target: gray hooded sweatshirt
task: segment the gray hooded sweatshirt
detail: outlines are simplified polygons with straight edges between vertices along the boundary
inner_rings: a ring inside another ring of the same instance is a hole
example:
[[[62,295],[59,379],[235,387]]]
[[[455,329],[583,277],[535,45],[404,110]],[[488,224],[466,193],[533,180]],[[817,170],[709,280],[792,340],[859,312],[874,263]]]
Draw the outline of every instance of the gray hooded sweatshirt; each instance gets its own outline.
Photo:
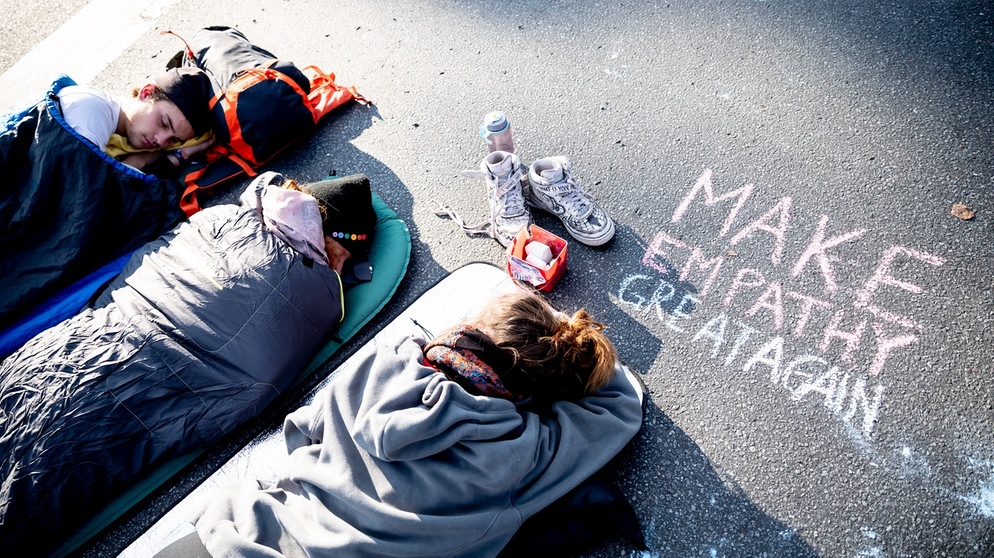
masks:
[[[510,400],[472,395],[423,362],[421,340],[405,337],[395,341],[375,339],[353,356],[311,403],[287,416],[283,427],[290,457],[286,473],[275,482],[244,481],[221,490],[207,503],[195,525],[211,556],[301,556],[398,557],[494,556],[507,544],[524,520],[547,506],[604,466],[639,430],[642,417],[640,396],[620,366],[607,386],[577,403],[559,402],[545,415],[520,412]]]

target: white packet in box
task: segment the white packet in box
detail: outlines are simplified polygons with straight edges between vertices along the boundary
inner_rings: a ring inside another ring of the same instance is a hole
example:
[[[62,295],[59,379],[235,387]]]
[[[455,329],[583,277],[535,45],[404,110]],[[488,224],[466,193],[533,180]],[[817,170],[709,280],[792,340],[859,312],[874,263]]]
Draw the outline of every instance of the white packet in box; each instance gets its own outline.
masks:
[[[533,257],[539,260],[544,264],[546,269],[553,259],[553,255],[550,247],[542,242],[532,241],[525,244],[525,251],[527,255],[526,260],[535,263],[532,259]]]

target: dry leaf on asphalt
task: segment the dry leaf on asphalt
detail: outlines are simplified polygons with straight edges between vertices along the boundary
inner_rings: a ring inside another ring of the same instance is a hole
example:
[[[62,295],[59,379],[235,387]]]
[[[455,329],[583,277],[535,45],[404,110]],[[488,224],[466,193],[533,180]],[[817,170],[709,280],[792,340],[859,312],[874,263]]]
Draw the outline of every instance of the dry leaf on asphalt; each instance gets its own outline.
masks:
[[[962,204],[957,203],[952,205],[951,211],[952,215],[963,220],[970,220],[974,218],[975,212],[970,208]]]

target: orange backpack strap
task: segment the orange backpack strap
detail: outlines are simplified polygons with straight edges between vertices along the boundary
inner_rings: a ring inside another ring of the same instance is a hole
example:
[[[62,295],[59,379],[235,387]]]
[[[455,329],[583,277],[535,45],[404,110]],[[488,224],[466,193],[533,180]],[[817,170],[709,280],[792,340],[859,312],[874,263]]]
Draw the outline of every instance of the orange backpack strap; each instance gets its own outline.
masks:
[[[225,145],[214,145],[207,152],[206,163],[198,168],[190,171],[183,177],[185,188],[180,200],[180,206],[189,217],[202,209],[197,196],[202,191],[209,191],[214,187],[242,175],[253,177],[257,175],[257,171],[253,166],[231,150]]]
[[[326,73],[316,66],[312,65],[300,69],[308,79],[311,86],[311,91],[308,98],[316,117],[315,123],[337,108],[351,100],[354,100],[365,105],[372,104],[369,100],[363,96],[352,86],[341,86],[336,84],[334,73]]]
[[[197,193],[201,188],[196,184],[187,184],[180,199],[180,207],[185,213],[188,218],[202,209],[197,198]]]

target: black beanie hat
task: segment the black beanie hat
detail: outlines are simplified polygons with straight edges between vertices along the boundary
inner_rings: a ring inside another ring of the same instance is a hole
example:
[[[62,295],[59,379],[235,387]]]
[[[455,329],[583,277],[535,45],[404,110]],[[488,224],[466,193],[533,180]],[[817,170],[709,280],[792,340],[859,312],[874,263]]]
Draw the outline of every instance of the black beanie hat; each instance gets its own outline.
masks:
[[[210,128],[211,122],[210,103],[214,93],[209,76],[199,68],[182,67],[169,70],[154,79],[154,84],[166,97],[178,107],[193,127],[195,137],[202,135]]]
[[[354,257],[363,258],[368,254],[377,217],[372,205],[372,197],[368,178],[360,173],[353,175],[300,185],[300,189],[316,198],[325,208],[324,232],[344,246]]]

